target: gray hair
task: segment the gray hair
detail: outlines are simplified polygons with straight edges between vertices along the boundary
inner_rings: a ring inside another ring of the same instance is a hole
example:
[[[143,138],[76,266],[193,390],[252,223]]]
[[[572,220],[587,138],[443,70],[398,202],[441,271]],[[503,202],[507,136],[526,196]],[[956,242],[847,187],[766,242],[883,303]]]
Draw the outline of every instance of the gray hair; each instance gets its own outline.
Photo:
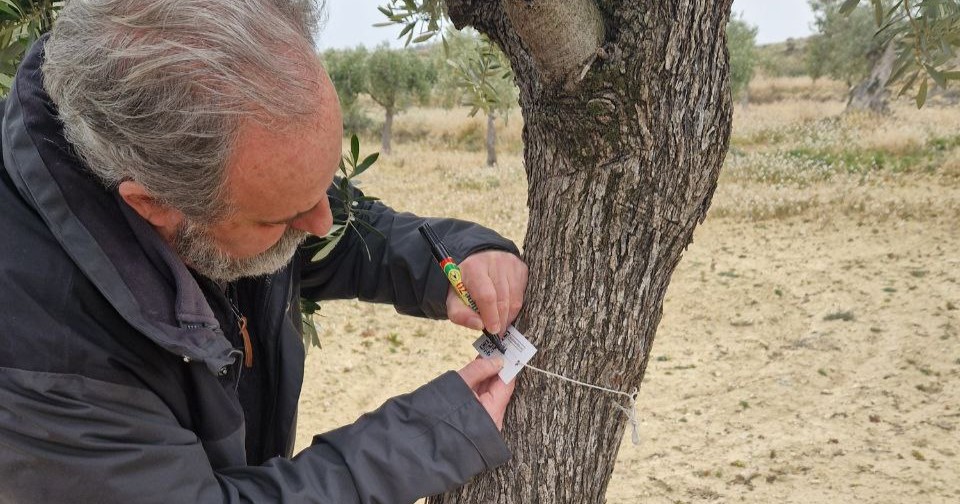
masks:
[[[88,167],[109,188],[129,179],[139,183],[161,201],[192,218],[210,222],[230,211],[226,201],[226,167],[241,124],[249,119],[276,129],[303,123],[310,115],[319,82],[319,62],[315,54],[313,35],[318,26],[322,2],[307,0],[69,0],[60,13],[45,48],[44,86],[57,107],[67,138]]]

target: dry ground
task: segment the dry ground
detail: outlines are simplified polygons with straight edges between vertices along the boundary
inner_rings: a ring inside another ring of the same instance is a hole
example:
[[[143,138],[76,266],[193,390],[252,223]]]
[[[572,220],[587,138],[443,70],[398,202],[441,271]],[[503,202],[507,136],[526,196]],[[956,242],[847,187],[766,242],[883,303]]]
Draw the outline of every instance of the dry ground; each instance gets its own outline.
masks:
[[[643,445],[636,447],[624,440],[608,494],[609,503],[742,502],[851,503],[960,502],[960,229],[960,141],[960,110],[931,108],[920,112],[898,105],[895,117],[882,121],[860,118],[833,119],[843,104],[819,99],[761,104],[737,112],[733,147],[710,214],[674,275],[640,400]],[[308,445],[311,435],[346,423],[379,404],[471,359],[472,333],[447,324],[399,317],[388,307],[328,301],[319,319],[324,349],[310,351],[301,409],[298,447]],[[398,146],[396,154],[365,174],[364,188],[397,207],[427,215],[447,215],[480,221],[521,243],[525,229],[525,180],[518,153],[503,155],[499,168],[482,168],[482,153],[442,151],[426,140]],[[427,110],[400,116],[399,122],[435,124],[452,131],[470,126],[453,112]],[[512,120],[506,142],[517,142],[519,119]]]

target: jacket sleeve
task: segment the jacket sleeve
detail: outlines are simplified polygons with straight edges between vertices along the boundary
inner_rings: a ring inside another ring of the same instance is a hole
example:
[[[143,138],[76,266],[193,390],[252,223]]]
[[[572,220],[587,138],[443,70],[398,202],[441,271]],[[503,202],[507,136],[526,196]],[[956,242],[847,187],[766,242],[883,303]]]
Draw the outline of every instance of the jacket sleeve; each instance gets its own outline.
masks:
[[[446,318],[446,296],[449,285],[417,228],[424,222],[429,222],[444,242],[456,261],[461,261],[469,255],[482,250],[495,249],[507,251],[519,255],[517,247],[510,241],[489,229],[474,223],[453,219],[422,218],[410,213],[397,212],[381,203],[366,201],[358,206],[357,216],[378,230],[379,234],[359,225],[359,232],[349,229],[330,255],[318,262],[309,261],[315,252],[310,241],[301,251],[301,295],[313,300],[357,298],[361,300],[393,304],[399,313],[434,318]],[[327,193],[331,198],[331,208],[337,208],[339,199],[334,188]],[[357,200],[363,194],[352,187]],[[335,217],[342,219],[344,214],[335,212]]]
[[[482,471],[503,463],[510,456],[492,421],[459,376],[451,371],[412,393],[389,400],[380,409],[359,419],[356,423],[317,437],[312,445],[292,459],[275,458],[260,466],[213,469],[202,444],[191,430],[181,427],[159,398],[142,389],[78,376],[0,368],[0,497],[1,502],[194,503],[410,503],[423,496],[450,490]]]

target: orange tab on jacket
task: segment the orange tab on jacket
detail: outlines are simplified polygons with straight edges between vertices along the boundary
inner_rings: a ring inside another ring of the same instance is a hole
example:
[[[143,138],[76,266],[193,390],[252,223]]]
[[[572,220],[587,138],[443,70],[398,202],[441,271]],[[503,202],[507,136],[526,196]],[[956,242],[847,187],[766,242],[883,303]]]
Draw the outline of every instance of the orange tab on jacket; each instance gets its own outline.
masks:
[[[252,343],[247,326],[247,318],[244,316],[240,316],[240,332],[242,337],[244,349],[244,366],[247,368],[253,368],[253,352]]]

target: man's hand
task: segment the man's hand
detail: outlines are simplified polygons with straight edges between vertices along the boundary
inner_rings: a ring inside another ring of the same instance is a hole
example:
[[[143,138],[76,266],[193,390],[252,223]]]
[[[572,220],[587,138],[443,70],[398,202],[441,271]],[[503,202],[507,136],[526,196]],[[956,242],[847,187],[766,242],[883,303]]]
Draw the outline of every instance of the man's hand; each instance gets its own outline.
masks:
[[[503,335],[507,326],[515,320],[523,303],[523,297],[527,281],[528,271],[527,267],[516,255],[506,252],[489,250],[472,254],[459,264],[463,277],[462,281],[479,308],[479,315],[462,303],[452,286],[449,290],[446,303],[448,318],[456,324],[476,330],[485,329],[493,334]]]
[[[502,430],[502,426],[505,410],[515,388],[516,380],[507,385],[499,378],[498,373],[503,367],[503,360],[499,357],[484,359],[478,357],[458,372],[467,385],[474,393],[478,400],[488,413],[494,422],[498,430]]]

